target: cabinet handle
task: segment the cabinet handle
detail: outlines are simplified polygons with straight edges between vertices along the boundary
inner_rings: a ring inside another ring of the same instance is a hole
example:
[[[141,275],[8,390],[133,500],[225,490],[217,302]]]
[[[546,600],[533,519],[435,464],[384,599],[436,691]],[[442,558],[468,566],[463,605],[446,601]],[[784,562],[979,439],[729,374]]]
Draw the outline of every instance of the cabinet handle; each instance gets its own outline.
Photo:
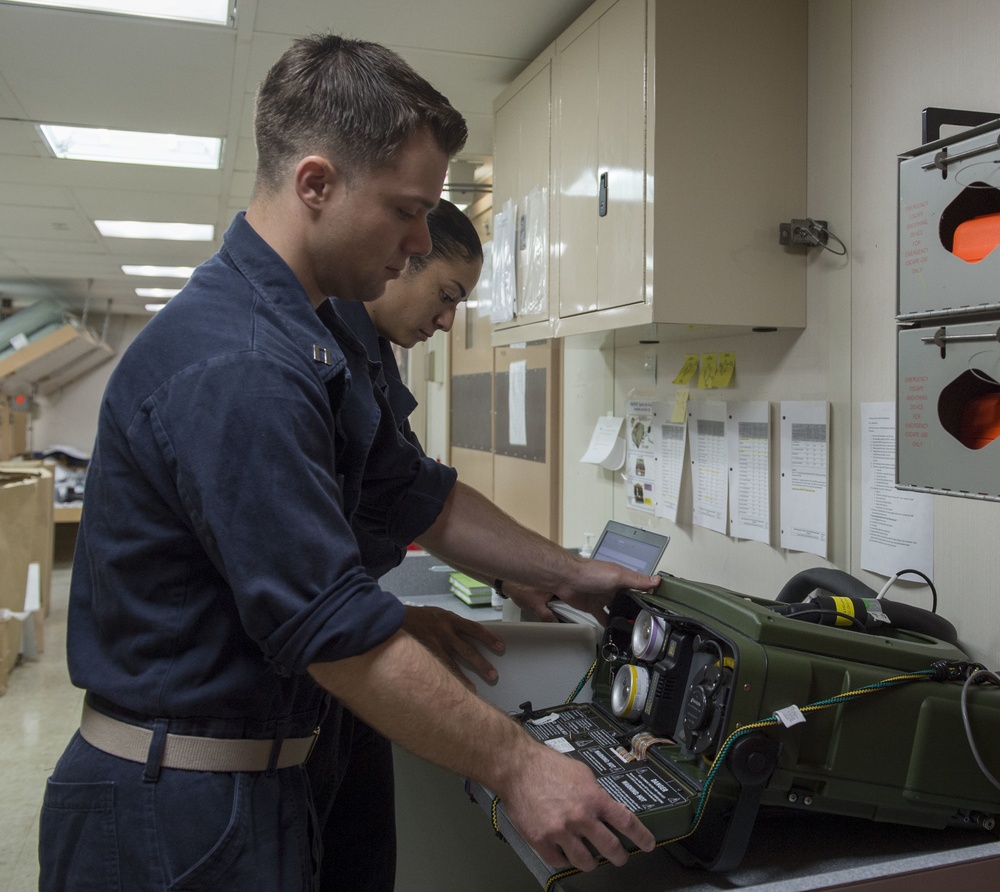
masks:
[[[606,171],[600,174],[599,187],[599,194],[598,213],[600,217],[606,216],[608,208],[608,174]]]

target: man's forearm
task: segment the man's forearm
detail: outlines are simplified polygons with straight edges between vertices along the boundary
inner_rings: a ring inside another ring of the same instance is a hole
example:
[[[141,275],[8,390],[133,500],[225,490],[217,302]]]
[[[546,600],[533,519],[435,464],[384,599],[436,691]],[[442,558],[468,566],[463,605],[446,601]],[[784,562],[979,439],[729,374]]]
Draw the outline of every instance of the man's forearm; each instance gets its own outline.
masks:
[[[572,564],[580,559],[539,534],[523,526],[474,489],[457,481],[438,520],[417,540],[424,548],[445,560],[476,571],[473,575],[490,583],[497,578],[508,579],[540,587],[556,586],[570,575]]]
[[[309,666],[316,681],[372,726],[418,756],[496,790],[505,789],[518,761],[534,746],[532,739],[511,719],[464,688],[451,673],[418,642],[405,632],[398,632],[386,642],[361,656]]]
[[[585,871],[597,866],[596,853],[621,866],[629,856],[615,832],[650,852],[655,839],[630,810],[609,796],[585,765],[545,747],[529,736],[517,723],[465,689],[436,659],[409,635],[401,630],[377,648],[359,656],[310,666],[311,675],[355,713],[385,735],[425,759],[481,783],[504,800],[510,818],[529,844],[550,864],[557,867],[571,864]]]
[[[658,580],[609,562],[584,559],[521,525],[477,492],[459,481],[454,486],[444,508],[433,525],[417,540],[424,548],[455,566],[474,569],[473,575],[491,584],[496,578],[522,584],[522,591],[513,590],[514,601],[544,619],[556,619],[544,606],[552,595],[602,620],[605,608],[619,588],[653,589]]]

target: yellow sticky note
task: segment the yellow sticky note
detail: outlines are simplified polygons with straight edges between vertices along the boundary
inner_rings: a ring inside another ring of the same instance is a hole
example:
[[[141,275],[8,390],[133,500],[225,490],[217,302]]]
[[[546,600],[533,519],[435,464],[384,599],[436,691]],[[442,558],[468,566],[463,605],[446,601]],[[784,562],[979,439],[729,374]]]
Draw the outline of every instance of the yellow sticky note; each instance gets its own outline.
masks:
[[[719,353],[719,359],[715,377],[715,382],[717,387],[728,387],[730,383],[735,370],[735,352]]]
[[[713,389],[716,385],[715,378],[719,355],[714,353],[707,353],[701,355],[701,370],[698,384],[699,388],[706,389]]]
[[[676,391],[670,422],[673,423],[684,423],[686,416],[686,408],[690,393],[687,389]]]
[[[678,373],[672,383],[678,385],[687,385],[692,379],[698,371],[698,367],[699,359],[697,354],[686,354],[684,364],[682,368]]]

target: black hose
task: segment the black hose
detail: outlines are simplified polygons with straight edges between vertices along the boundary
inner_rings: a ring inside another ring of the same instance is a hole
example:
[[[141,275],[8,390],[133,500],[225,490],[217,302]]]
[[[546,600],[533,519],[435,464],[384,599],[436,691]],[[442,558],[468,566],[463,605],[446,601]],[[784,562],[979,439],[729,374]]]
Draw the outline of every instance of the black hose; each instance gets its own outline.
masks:
[[[870,600],[877,600],[877,592],[846,572],[833,568],[819,567],[801,571],[790,579],[783,587],[775,600],[784,604],[801,602],[817,588],[836,596]],[[894,628],[906,630],[941,640],[958,647],[957,631],[951,623],[935,613],[922,608],[882,598],[878,600],[879,607]]]
[[[818,567],[801,571],[791,578],[784,586],[775,599],[779,602],[788,603],[801,602],[817,588],[838,596],[873,599],[877,598],[877,592],[846,572],[833,568]]]

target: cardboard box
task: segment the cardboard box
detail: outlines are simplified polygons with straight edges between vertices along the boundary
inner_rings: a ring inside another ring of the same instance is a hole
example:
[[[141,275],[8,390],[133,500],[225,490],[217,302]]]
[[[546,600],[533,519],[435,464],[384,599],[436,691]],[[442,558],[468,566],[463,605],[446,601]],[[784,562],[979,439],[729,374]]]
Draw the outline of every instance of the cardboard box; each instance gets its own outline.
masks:
[[[27,621],[33,624],[29,640],[37,652],[44,650],[43,619],[50,597],[53,540],[52,507],[53,477],[51,469],[37,463],[33,466],[12,470],[10,464],[0,466],[0,608],[16,613],[24,612],[27,586],[32,565],[37,565],[39,608],[32,613]],[[20,620],[9,618],[0,624],[2,679],[5,688],[9,671],[16,662],[24,639],[24,629]]]
[[[34,500],[33,519],[25,521],[32,527],[31,538],[30,559],[40,565],[42,616],[47,617],[50,611],[51,576],[53,567],[54,537],[55,472],[51,462],[39,460],[21,460],[10,462],[0,462],[0,478],[11,475],[20,476],[29,476],[37,480],[39,489]],[[39,634],[39,650],[42,643]]]
[[[14,411],[11,405],[10,398],[4,394],[0,394],[0,461],[5,461],[27,450],[27,432],[28,412]]]
[[[0,696],[7,692],[9,672],[17,662],[20,651],[23,632],[23,623],[13,616],[4,621],[0,621]]]

